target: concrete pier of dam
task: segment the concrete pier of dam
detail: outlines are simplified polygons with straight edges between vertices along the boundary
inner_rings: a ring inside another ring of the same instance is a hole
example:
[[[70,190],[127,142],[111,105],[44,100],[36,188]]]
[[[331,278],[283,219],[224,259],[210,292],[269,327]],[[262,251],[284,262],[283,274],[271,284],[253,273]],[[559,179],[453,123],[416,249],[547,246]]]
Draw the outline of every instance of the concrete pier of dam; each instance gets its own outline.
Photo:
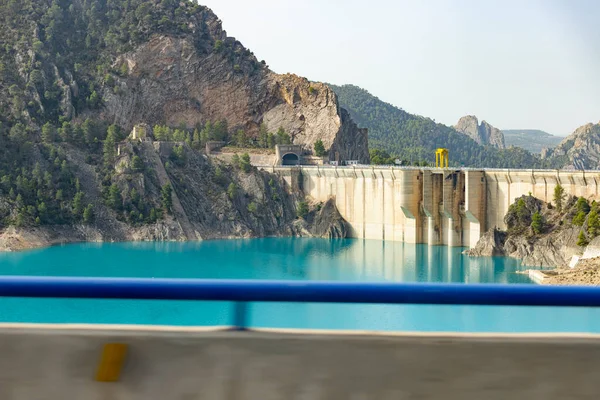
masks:
[[[263,167],[268,171],[279,175],[286,180],[291,187],[302,189],[306,195],[318,202],[324,202],[333,197],[341,214],[350,225],[352,237],[358,238],[397,241],[438,245],[474,247],[484,232],[494,227],[505,229],[504,217],[510,205],[520,196],[530,194],[546,202],[552,202],[554,188],[560,184],[565,190],[566,194],[594,199],[599,197],[600,171],[526,170],[496,169],[465,169],[370,167],[324,167]]]

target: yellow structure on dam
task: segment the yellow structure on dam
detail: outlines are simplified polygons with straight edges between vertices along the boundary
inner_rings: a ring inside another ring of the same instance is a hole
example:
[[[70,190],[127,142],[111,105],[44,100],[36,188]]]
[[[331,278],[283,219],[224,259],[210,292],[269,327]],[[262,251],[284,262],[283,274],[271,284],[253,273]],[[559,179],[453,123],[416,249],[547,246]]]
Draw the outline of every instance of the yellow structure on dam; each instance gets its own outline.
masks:
[[[436,167],[439,168],[448,168],[449,166],[449,153],[448,149],[444,148],[438,148],[436,151]]]

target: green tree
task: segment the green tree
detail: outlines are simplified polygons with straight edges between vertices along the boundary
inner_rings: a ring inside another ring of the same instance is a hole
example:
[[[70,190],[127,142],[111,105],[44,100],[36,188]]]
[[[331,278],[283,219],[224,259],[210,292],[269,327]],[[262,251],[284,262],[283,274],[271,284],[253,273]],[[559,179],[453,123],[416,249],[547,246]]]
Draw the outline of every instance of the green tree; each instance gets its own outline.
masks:
[[[276,144],[284,145],[287,144],[291,144],[291,140],[290,136],[286,133],[283,127],[280,127],[277,132],[276,135],[275,140]]]
[[[173,148],[170,158],[176,165],[180,166],[184,166],[187,160],[186,158],[185,149],[183,145],[175,145]]]
[[[99,107],[101,102],[101,98],[100,97],[96,91],[93,91],[87,100],[87,103],[90,108],[95,109]]]
[[[268,133],[267,136],[267,148],[274,148],[276,143],[275,136],[273,133]]]
[[[113,132],[109,130],[106,138],[103,145],[103,156],[104,162],[106,166],[112,166],[115,161],[117,153],[116,148],[116,139]]]
[[[197,150],[198,150],[202,147],[201,138],[200,132],[198,128],[196,128],[193,133],[192,140],[192,147]]]
[[[600,234],[600,219],[597,210],[593,210],[589,213],[588,218],[588,235],[593,238],[594,238]]]
[[[539,212],[535,212],[532,217],[531,227],[534,234],[541,234],[544,228],[543,219],[540,213]]]
[[[582,211],[579,211],[575,216],[572,221],[572,224],[578,226],[583,226],[583,225],[585,222],[586,217],[586,213]]]
[[[56,128],[49,122],[48,122],[43,125],[42,130],[42,141],[47,144],[54,142],[56,139]]]
[[[581,231],[578,236],[577,245],[578,246],[587,246],[589,243],[583,231]]]
[[[71,142],[73,139],[73,127],[72,127],[70,122],[69,121],[65,121],[62,125],[58,131],[58,135],[59,134],[62,141],[66,143],[67,142]]]
[[[586,214],[590,211],[590,206],[588,201],[583,197],[579,197],[576,203],[577,210]]]
[[[250,203],[249,203],[247,207],[247,209],[251,214],[256,215],[258,212],[258,205],[254,201]]]
[[[123,201],[121,191],[117,185],[116,184],[112,184],[109,189],[107,204],[110,208],[116,211],[118,211],[122,210],[123,206]]]
[[[320,139],[319,139],[315,142],[314,147],[315,155],[318,157],[322,157],[326,155],[326,152],[325,147],[322,140]]]
[[[75,194],[73,201],[73,216],[77,218],[81,217],[84,211],[84,206],[83,201],[84,193],[80,191]]]
[[[228,198],[229,196],[230,200],[234,200],[237,196],[238,189],[235,183],[230,183],[227,190]]]
[[[268,148],[269,146],[268,140],[269,136],[268,128],[267,127],[265,123],[262,123],[259,128],[258,136],[257,141],[258,139],[258,146],[261,148]]]
[[[555,205],[558,212],[562,212],[563,208],[564,201],[566,196],[565,191],[562,185],[558,184],[554,189],[553,201]]]
[[[518,220],[521,226],[527,226],[530,215],[530,213],[526,206],[525,200],[522,198],[520,198],[517,203],[517,208],[516,208]]]
[[[241,160],[238,154],[236,152],[232,157],[231,162],[234,167],[239,168],[240,168]]]
[[[9,133],[9,137],[11,140],[19,145],[21,145],[26,142],[27,138],[27,130],[24,124],[20,123],[17,123],[11,128]]]
[[[216,141],[227,141],[228,135],[228,124],[226,120],[222,120],[215,123],[212,130],[210,139]]]
[[[152,208],[150,211],[148,218],[148,222],[151,223],[156,223],[156,222],[158,219],[158,214],[155,208]]]
[[[234,138],[236,146],[244,148],[249,146],[249,142],[245,132],[241,129],[239,129],[236,133]]]
[[[38,226],[41,221],[43,221],[47,220],[48,216],[48,209],[45,202],[41,202],[38,206],[37,208],[39,219],[40,217],[40,222],[38,222],[37,221]]]
[[[93,222],[95,218],[94,209],[94,208],[92,204],[88,204],[85,209],[83,213],[83,222],[87,224],[89,224]]]
[[[144,170],[144,164],[142,160],[139,156],[135,155],[134,155],[131,160],[131,169],[136,172],[140,172]]]
[[[304,201],[302,201],[298,203],[297,208],[297,216],[301,218],[305,218],[308,215],[309,211],[308,203]]]
[[[392,156],[386,151],[378,149],[372,149],[369,151],[371,160],[371,164],[378,165],[391,165],[395,164],[395,157]]]
[[[252,167],[250,157],[248,153],[244,153],[241,157],[240,160],[239,165],[242,170],[246,173],[250,172]]]
[[[162,186],[161,191],[161,203],[163,208],[170,214],[172,213],[173,202],[172,199],[172,187],[168,184],[166,184]]]

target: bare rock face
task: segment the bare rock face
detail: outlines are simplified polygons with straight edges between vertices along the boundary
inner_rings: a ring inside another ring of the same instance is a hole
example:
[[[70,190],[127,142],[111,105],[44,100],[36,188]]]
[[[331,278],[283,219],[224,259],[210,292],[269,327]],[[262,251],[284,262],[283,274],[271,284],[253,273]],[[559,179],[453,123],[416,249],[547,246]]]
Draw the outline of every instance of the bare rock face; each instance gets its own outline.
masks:
[[[596,124],[590,123],[580,127],[562,141],[556,148],[547,151],[544,155],[545,158],[553,158],[559,160],[566,168],[575,169],[596,169],[600,168],[600,123]]]
[[[466,251],[465,254],[474,257],[505,256],[522,260],[523,266],[540,267],[545,267],[550,266],[559,267],[563,267],[568,265],[573,256],[581,255],[581,248],[576,245],[579,228],[567,228],[541,237],[533,238],[523,234],[517,235],[509,235],[505,232],[494,230],[490,230],[483,235],[475,247]]]
[[[312,225],[311,232],[315,237],[320,237],[332,239],[335,238],[345,238],[349,236],[350,230],[347,223],[340,214],[335,204],[335,200],[329,199],[323,206],[317,214]]]
[[[458,131],[470,137],[481,145],[490,145],[502,149],[506,148],[504,136],[502,132],[485,121],[482,121],[480,125],[476,116],[468,116],[462,117],[454,127]]]
[[[337,153],[342,160],[355,159],[365,163],[369,161],[366,130],[360,130],[340,108],[336,95],[329,87],[291,74],[279,75],[272,72],[237,41],[227,36],[218,18],[207,8],[200,18],[190,21],[194,33],[183,36],[155,35],[129,53],[121,55],[112,66],[116,69],[129,71],[126,77],[114,76],[118,90],[107,88],[103,91],[104,117],[130,130],[136,124],[145,122],[152,124],[166,122],[174,127],[184,123],[187,127],[226,119],[231,131],[242,129],[251,134],[256,134],[261,123],[265,123],[271,132],[276,132],[281,126],[292,138],[294,143],[303,145],[308,152],[312,151],[314,143],[320,139],[332,156]]]
[[[474,257],[482,257],[503,256],[505,255],[504,246],[507,236],[506,232],[496,229],[492,229],[482,235],[475,247],[466,251],[465,254]]]

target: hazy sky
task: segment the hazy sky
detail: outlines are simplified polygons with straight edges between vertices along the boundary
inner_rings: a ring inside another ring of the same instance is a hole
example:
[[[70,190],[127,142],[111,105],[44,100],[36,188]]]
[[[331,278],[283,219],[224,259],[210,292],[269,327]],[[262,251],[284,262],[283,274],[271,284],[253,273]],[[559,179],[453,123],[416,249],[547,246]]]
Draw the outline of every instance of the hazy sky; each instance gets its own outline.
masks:
[[[473,114],[501,129],[541,129],[557,135],[566,135],[587,122],[598,123],[600,117],[600,0],[594,0],[246,0],[200,0],[201,4],[207,5],[221,18],[229,36],[234,36],[278,73],[292,72],[310,79],[338,84],[352,83],[366,89],[383,100],[409,111],[452,126],[462,115]]]

